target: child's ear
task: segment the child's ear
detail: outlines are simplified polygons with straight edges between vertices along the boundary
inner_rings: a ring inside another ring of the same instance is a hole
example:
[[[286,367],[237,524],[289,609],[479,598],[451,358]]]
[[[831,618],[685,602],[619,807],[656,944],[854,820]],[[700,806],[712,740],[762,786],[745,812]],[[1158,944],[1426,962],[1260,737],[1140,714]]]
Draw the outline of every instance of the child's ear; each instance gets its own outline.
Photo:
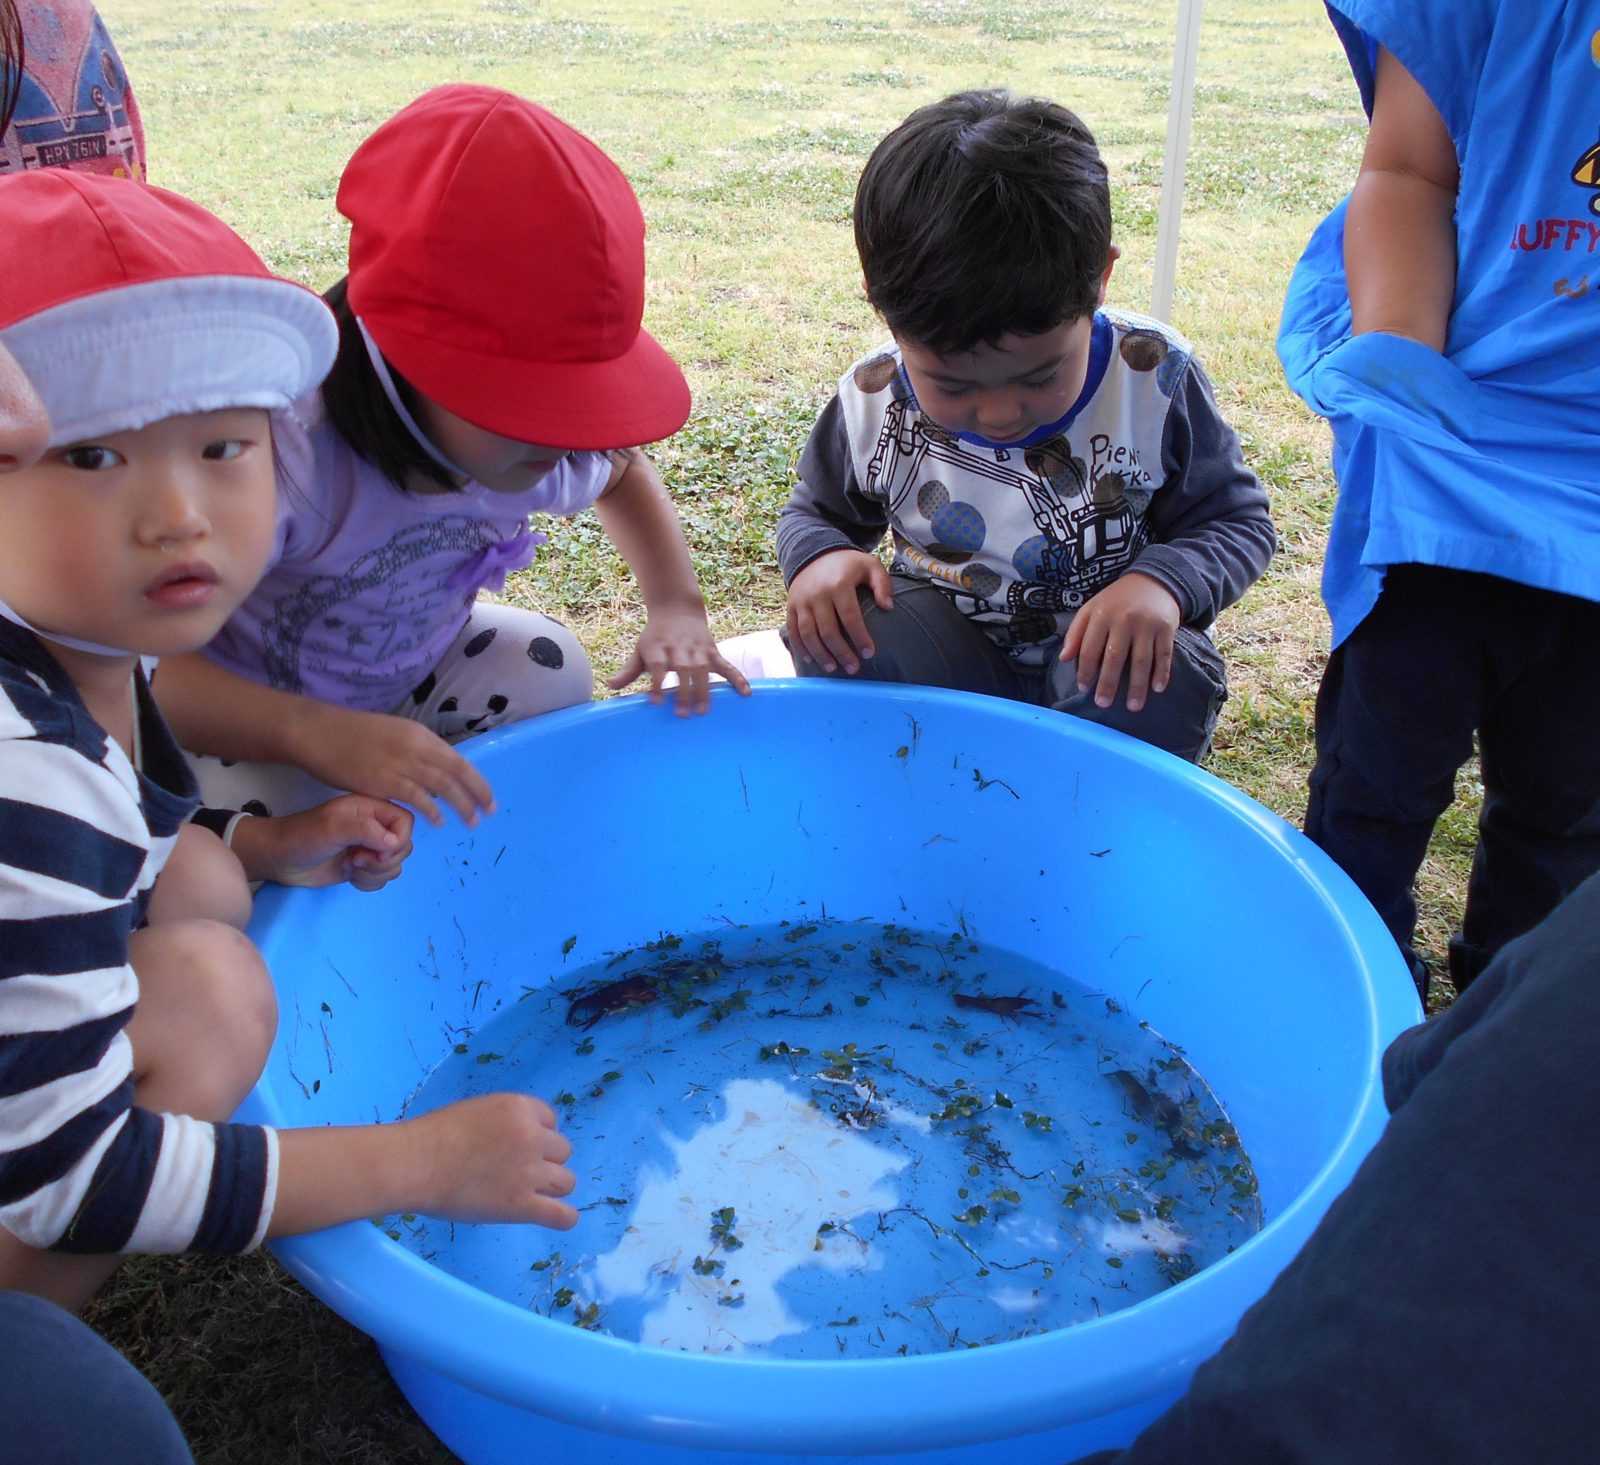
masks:
[[[1097,305],[1104,305],[1108,284],[1115,264],[1121,254],[1120,246],[1111,243],[1108,250],[1107,262],[1100,278]]]

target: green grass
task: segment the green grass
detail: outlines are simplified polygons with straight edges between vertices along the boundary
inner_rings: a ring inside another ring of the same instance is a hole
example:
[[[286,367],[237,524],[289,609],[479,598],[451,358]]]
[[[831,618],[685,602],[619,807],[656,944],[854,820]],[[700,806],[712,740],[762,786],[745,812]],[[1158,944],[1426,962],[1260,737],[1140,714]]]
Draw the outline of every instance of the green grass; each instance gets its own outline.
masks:
[[[719,635],[777,623],[783,606],[770,535],[811,417],[845,364],[883,334],[863,300],[848,227],[853,180],[873,142],[914,107],[965,86],[998,85],[1050,95],[1080,111],[1095,130],[1112,172],[1122,258],[1111,283],[1112,302],[1143,309],[1149,296],[1176,7],[1131,1],[920,0],[868,14],[839,0],[602,0],[569,9],[539,0],[297,0],[101,0],[145,114],[153,181],[192,195],[233,223],[278,269],[320,290],[341,274],[346,231],[333,202],[344,159],[373,127],[428,86],[463,79],[507,87],[545,104],[605,146],[632,178],[650,224],[648,325],[687,369],[697,402],[687,429],[654,451],[676,496]],[[1174,323],[1193,339],[1272,496],[1285,543],[1269,574],[1218,627],[1234,688],[1211,767],[1290,821],[1303,811],[1314,693],[1328,642],[1316,584],[1333,500],[1325,430],[1284,388],[1271,343],[1290,268],[1313,225],[1352,180],[1364,137],[1355,90],[1317,0],[1212,0],[1205,10]],[[259,1257],[230,1262],[144,1260],[128,1266],[92,1314],[171,1398],[206,1465],[284,1461],[425,1462],[449,1458],[408,1413],[368,1343]],[[630,579],[591,518],[553,527],[552,543],[510,593],[571,622],[607,673],[622,661],[641,614]],[[1478,800],[1470,768],[1421,881],[1423,940],[1437,956],[1459,907]]]

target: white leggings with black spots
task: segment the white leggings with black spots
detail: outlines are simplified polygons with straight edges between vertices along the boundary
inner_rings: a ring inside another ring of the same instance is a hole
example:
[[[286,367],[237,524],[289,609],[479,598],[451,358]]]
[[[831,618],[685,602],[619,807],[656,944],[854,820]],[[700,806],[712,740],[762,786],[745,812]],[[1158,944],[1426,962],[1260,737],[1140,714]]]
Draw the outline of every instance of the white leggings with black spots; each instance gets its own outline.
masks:
[[[540,613],[506,604],[478,601],[465,626],[428,678],[393,713],[425,724],[453,744],[488,729],[589,701],[593,695],[593,671],[586,651],[566,626]],[[295,813],[339,793],[296,766],[226,761],[215,757],[191,755],[205,806],[241,810],[260,815]]]

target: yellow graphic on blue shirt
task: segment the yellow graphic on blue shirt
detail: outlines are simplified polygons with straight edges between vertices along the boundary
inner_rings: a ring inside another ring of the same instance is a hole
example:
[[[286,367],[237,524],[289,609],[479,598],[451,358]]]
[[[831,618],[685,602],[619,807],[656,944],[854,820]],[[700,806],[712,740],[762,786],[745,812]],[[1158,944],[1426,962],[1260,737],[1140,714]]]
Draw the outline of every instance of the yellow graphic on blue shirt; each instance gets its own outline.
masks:
[[[1585,150],[1574,165],[1571,174],[1572,181],[1581,187],[1600,190],[1600,140]],[[1590,38],[1591,59],[1600,67],[1600,31],[1596,31]],[[1600,192],[1596,192],[1589,200],[1589,208],[1592,213],[1600,214]]]

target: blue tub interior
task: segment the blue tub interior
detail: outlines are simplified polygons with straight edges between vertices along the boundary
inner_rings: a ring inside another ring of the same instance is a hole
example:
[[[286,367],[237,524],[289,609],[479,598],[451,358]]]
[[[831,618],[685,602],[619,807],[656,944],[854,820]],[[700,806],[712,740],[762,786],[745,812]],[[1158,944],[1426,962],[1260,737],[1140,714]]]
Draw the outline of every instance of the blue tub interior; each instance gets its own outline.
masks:
[[[1408,974],[1383,926],[1339,870],[1280,820],[1212,777],[1131,740],[1047,711],[927,689],[787,682],[761,684],[749,700],[719,690],[709,716],[687,721],[635,697],[556,714],[467,744],[495,788],[501,810],[478,827],[421,828],[405,874],[381,893],[266,891],[253,926],[280,989],[280,1037],[247,1114],[287,1125],[391,1120],[454,1041],[537,983],[563,983],[572,937],[589,957],[719,925],[815,917],[891,919],[931,929],[966,928],[1107,993],[1178,1044],[1226,1105],[1254,1162],[1268,1224],[1246,1247],[1174,1290],[1091,1324],[971,1352],[859,1363],[773,1362],[669,1353],[567,1328],[460,1285],[363,1223],[282,1244],[283,1260],[324,1300],[377,1338],[402,1385],[433,1428],[467,1460],[550,1458],[777,1460],[850,1457],[1054,1460],[1125,1440],[1173,1396],[1297,1248],[1382,1127],[1377,1060],[1387,1040],[1419,1015]]]

